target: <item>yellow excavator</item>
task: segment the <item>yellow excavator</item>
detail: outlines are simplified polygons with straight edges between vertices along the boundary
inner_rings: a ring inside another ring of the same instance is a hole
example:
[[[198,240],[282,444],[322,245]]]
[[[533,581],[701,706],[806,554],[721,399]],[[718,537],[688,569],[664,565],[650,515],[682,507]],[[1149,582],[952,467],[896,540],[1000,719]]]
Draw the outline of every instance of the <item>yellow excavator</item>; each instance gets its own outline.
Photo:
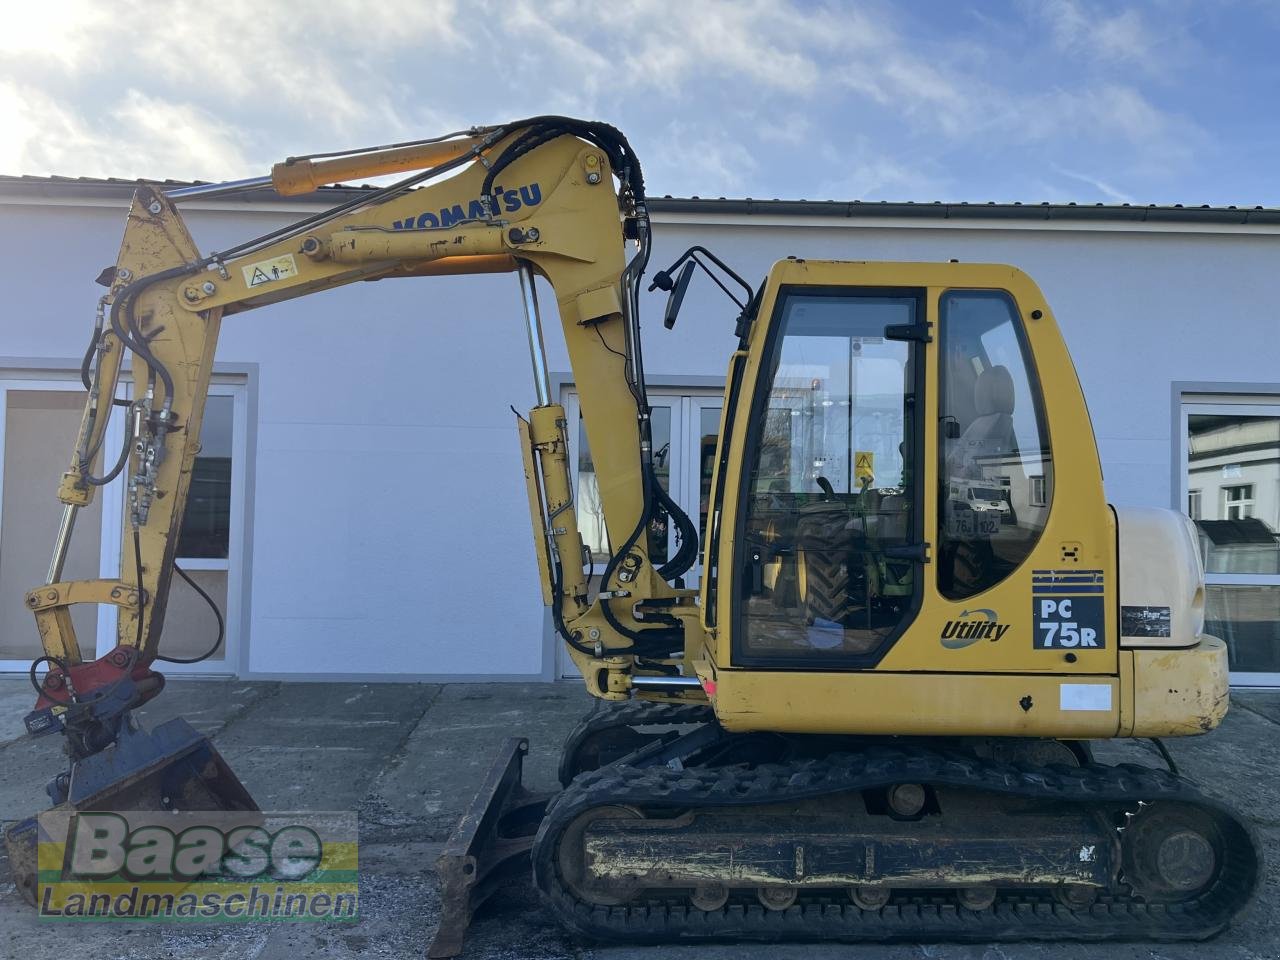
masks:
[[[650,284],[670,293],[664,323],[671,328],[693,275],[707,272],[734,302],[719,443],[704,450],[712,477],[704,531],[673,500],[656,477],[638,310],[652,240],[640,164],[623,134],[604,124],[546,116],[421,141],[287,160],[258,180],[136,192],[81,372],[89,395],[77,443],[57,493],[65,509],[47,581],[26,595],[45,650],[30,672],[40,700],[26,722],[31,733],[62,733],[71,767],[48,785],[52,803],[71,809],[255,810],[254,802],[211,744],[180,719],[144,731],[131,713],[161,691],[162,625],[222,317],[359,280],[514,271],[524,299],[538,405],[517,421],[544,602],[590,693],[605,702],[570,733],[561,760],[562,791],[548,801],[522,788],[520,738],[500,755],[440,859],[445,911],[431,956],[457,954],[470,915],[504,867],[527,865],[548,906],[568,928],[590,938],[652,942],[707,939],[952,940],[1207,938],[1226,926],[1258,886],[1261,852],[1246,821],[1169,768],[1094,763],[1090,741],[1199,735],[1219,725],[1228,705],[1226,647],[1205,632],[1202,573],[1191,521],[1174,512],[1109,507],[1084,397],[1049,305],[1032,280],[1010,265],[781,260],[754,286],[705,248],[692,247]],[[403,178],[215,255],[198,252],[176,208],[186,198],[259,188],[296,196],[336,182],[396,174]],[[606,517],[610,560],[593,588],[573,505],[566,412],[550,391],[535,277],[553,289]],[[126,477],[120,579],[64,582],[61,575],[76,514],[108,480]],[[69,610],[84,602],[118,609],[118,647],[95,662],[82,661]],[[5,837],[18,885],[34,897],[36,824],[25,820]],[[123,406],[129,425],[123,450],[103,450],[111,408]],[[653,533],[670,525],[679,547],[666,557]],[[685,584],[700,556],[701,584]]]

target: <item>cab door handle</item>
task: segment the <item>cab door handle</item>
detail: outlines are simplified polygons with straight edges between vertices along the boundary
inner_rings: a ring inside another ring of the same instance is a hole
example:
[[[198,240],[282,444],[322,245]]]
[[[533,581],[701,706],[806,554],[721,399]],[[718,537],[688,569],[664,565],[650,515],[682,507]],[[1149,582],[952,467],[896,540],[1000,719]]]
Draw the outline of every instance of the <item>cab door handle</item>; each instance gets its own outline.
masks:
[[[748,596],[763,594],[764,588],[763,568],[764,564],[763,550],[751,547],[748,551],[747,575],[746,579]]]

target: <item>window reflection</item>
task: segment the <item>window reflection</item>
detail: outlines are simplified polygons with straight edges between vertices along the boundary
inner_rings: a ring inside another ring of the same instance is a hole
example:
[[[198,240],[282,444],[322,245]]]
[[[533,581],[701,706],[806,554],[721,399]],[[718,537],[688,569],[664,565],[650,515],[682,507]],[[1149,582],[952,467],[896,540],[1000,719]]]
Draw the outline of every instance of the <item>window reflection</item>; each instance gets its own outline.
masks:
[[[1192,414],[1188,416],[1189,430],[1188,463],[1189,510],[1199,530],[1202,555],[1206,573],[1280,574],[1280,551],[1276,535],[1280,525],[1280,418],[1260,416]]]
[[[698,440],[699,458],[699,540],[700,550],[705,544],[706,527],[717,448],[717,444],[722,408],[718,407],[701,407],[699,415],[699,436]]]
[[[1280,673],[1280,585],[1234,586],[1209,584],[1206,588],[1206,632],[1223,639],[1227,643],[1231,670],[1235,671]]]
[[[591,555],[592,563],[606,564],[612,554],[610,547],[603,506],[600,497],[598,481],[583,422],[580,415],[577,449],[578,476],[575,507],[581,536]],[[651,414],[654,468],[660,484],[669,492],[672,463],[671,435],[672,409],[667,406],[653,406]],[[654,565],[665,564],[669,555],[669,519],[663,511],[650,522],[649,537],[649,556]]]
[[[1280,493],[1280,417],[1237,413],[1192,413],[1188,415],[1187,508],[1199,532],[1199,544],[1206,573],[1206,631],[1227,642],[1231,670],[1242,672],[1280,672]],[[1253,583],[1214,583],[1215,577],[1245,578]]]
[[[177,553],[178,558],[227,559],[229,555],[229,538],[231,514],[232,444],[234,400],[228,396],[208,396],[200,439],[200,451],[195,460],[185,512],[181,523]]]

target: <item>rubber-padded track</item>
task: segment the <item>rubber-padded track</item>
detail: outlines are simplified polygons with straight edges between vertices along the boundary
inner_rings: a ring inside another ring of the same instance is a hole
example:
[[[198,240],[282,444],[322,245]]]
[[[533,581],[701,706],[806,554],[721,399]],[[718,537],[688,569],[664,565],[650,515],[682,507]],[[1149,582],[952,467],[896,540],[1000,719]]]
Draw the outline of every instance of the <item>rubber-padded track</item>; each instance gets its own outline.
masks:
[[[923,750],[878,749],[755,767],[703,767],[676,771],[665,767],[631,768],[612,765],[580,776],[552,802],[535,842],[533,858],[534,881],[562,922],[579,934],[591,938],[645,942],[700,940],[972,941],[1152,939],[1197,941],[1218,934],[1251,899],[1261,873],[1261,852],[1252,829],[1226,806],[1204,795],[1189,782],[1161,770],[1131,765],[1027,768]],[[720,910],[705,912],[692,907],[685,896],[646,893],[624,906],[599,906],[577,899],[558,872],[557,848],[564,831],[581,813],[600,805],[630,805],[652,814],[716,807],[747,806],[879,788],[905,781],[1056,802],[1078,802],[1106,812],[1142,815],[1139,801],[1188,803],[1212,817],[1222,837],[1221,865],[1216,880],[1194,900],[1167,904],[1145,902],[1121,882],[1088,907],[1073,910],[1055,900],[1051,891],[1003,891],[993,906],[980,912],[962,908],[951,898],[904,893],[877,910],[860,909],[838,891],[802,891],[798,903],[782,912],[733,901]]]

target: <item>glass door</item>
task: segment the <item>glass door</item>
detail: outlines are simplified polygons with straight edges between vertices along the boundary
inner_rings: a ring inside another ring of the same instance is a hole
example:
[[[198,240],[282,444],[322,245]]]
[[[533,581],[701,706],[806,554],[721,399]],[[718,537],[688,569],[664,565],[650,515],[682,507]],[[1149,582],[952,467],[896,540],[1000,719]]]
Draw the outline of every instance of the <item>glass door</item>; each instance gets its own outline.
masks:
[[[239,671],[243,589],[242,568],[246,478],[247,394],[243,381],[219,380],[210,385],[201,432],[201,448],[195,459],[185,514],[179,529],[175,566],[186,574],[186,579],[175,571],[171,580],[158,653],[179,662],[160,661],[155,668],[168,675],[236,675]],[[106,578],[121,577],[123,489],[117,480],[102,497],[104,512],[102,574]],[[108,653],[117,644],[117,610],[105,605],[98,608],[98,657]],[[126,564],[132,562],[131,548],[127,548]],[[109,438],[106,447],[112,450],[114,441]],[[219,616],[223,627],[219,640]],[[210,610],[210,600],[219,614]]]
[[[33,616],[22,601],[26,591],[46,582],[49,563],[63,508],[56,495],[60,478],[70,463],[86,396],[78,381],[13,377],[0,379],[0,667],[0,671],[27,671],[31,661],[43,652]],[[91,505],[79,512],[62,579],[96,579],[117,566],[122,480],[118,478],[98,493]],[[111,646],[106,640],[114,635],[114,621],[87,605],[73,606],[71,613],[83,660],[92,660]],[[123,417],[115,412],[103,445],[111,462],[124,439]]]
[[[671,497],[698,525],[700,549],[705,532],[712,472],[722,404],[722,394],[709,390],[698,393],[657,392],[650,392],[655,473]],[[611,552],[589,447],[583,427],[578,395],[570,389],[564,399],[567,419],[578,426],[570,431],[570,451],[579,528],[591,558],[591,596],[595,594]],[[661,515],[651,523],[649,534],[650,559],[660,566],[679,549],[678,532],[669,519]],[[559,676],[577,676],[576,668],[564,652],[563,645],[557,642]],[[701,548],[696,565],[684,575],[685,586],[693,588],[700,584]]]
[[[1205,631],[1226,641],[1233,684],[1280,686],[1280,404],[1242,403],[1183,403],[1181,506],[1196,524],[1206,581]]]
[[[599,579],[612,553],[593,462],[582,420],[580,402],[576,392],[570,392],[566,404],[567,419],[577,427],[569,431],[576,507],[580,534],[591,556],[591,577]],[[678,480],[682,469],[682,420],[679,396],[650,393],[652,442],[655,471],[659,481],[676,502],[682,504],[679,488],[673,488],[673,466]],[[665,563],[677,548],[673,526],[663,517],[657,517],[649,527],[649,556],[655,567]],[[599,583],[591,583],[592,596]]]
[[[162,655],[196,663],[162,663],[159,668],[166,673],[235,674],[238,670],[241,611],[241,563],[246,456],[245,441],[247,423],[245,387],[239,383],[215,383],[210,386],[201,433],[201,448],[195,460],[186,508],[179,534],[176,564],[200,589],[175,572],[170,589],[160,645]],[[209,599],[216,605],[225,625],[223,639],[218,644],[218,622],[209,605]]]
[[[42,649],[33,617],[22,602],[24,592],[44,582],[63,506],[55,497],[59,479],[70,463],[86,393],[77,379],[0,378],[0,672],[25,672]],[[173,577],[160,648],[163,655],[188,660],[211,654],[196,664],[160,664],[163,673],[237,673],[241,610],[240,554],[245,480],[244,438],[246,429],[245,389],[241,383],[212,385],[186,514],[180,532],[177,562],[217,605],[226,625],[224,639],[214,647],[219,625],[204,599],[182,577]],[[98,491],[92,504],[78,513],[63,580],[120,577],[124,491],[123,476]],[[109,605],[76,605],[70,610],[84,661],[108,654],[116,645],[117,610]],[[124,440],[124,413],[117,407],[109,425],[101,456],[112,463]]]

